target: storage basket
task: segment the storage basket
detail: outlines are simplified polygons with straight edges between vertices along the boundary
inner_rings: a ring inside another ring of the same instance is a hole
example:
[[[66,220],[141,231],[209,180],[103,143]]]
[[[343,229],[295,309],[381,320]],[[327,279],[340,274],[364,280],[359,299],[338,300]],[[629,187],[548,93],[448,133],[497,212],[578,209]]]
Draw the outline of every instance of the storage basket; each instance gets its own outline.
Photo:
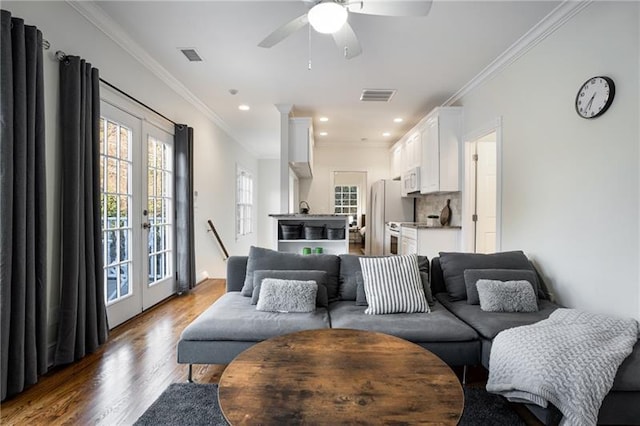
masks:
[[[325,226],[315,226],[305,225],[304,228],[304,238],[310,240],[324,239],[324,232]]]
[[[302,225],[300,224],[280,224],[282,236],[282,239],[287,240],[300,239],[301,235]]]
[[[327,238],[331,240],[337,240],[344,239],[345,237],[345,228],[327,228]]]

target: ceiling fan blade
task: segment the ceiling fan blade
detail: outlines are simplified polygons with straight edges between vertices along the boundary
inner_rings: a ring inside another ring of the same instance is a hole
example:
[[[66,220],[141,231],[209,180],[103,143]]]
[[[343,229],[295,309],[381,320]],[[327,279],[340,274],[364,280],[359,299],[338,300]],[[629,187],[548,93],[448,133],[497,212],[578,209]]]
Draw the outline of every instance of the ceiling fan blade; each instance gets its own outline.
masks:
[[[395,0],[362,0],[360,1],[354,0],[347,5],[349,12],[386,16],[426,16],[429,12],[432,5],[432,0],[415,0],[411,1]]]
[[[308,22],[307,13],[298,17],[285,24],[277,29],[268,36],[257,45],[264,48],[270,48],[306,25]]]
[[[350,59],[357,56],[361,54],[362,50],[361,46],[355,33],[349,23],[350,22],[346,22],[340,30],[332,35],[338,47],[344,51],[344,55],[346,59]]]

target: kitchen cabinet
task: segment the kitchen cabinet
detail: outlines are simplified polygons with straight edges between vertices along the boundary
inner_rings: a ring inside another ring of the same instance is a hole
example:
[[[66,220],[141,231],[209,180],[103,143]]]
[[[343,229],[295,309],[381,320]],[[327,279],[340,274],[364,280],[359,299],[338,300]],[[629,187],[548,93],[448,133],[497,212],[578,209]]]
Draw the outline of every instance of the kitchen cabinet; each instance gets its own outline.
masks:
[[[428,227],[413,225],[406,225],[402,224],[400,234],[400,255],[415,254],[425,256],[430,260],[438,256],[440,251],[451,252],[455,252],[459,251],[460,243],[460,234],[461,228],[457,227]]]
[[[422,147],[421,160],[421,183],[420,192],[423,194],[439,192],[452,192],[460,190],[459,165],[459,156],[461,139],[462,107],[440,107],[431,112],[426,118],[420,130]]]
[[[420,167],[422,158],[421,134],[417,131],[406,135],[400,141],[396,142],[390,150],[390,160],[391,178],[394,179],[401,178],[408,171]]]
[[[404,143],[404,152],[403,173],[411,169],[421,166],[422,155],[421,144],[421,136],[420,132],[416,131],[408,137]]]
[[[391,174],[390,179],[396,179],[401,177],[402,171],[403,143],[397,143],[391,148],[390,157],[390,166]]]
[[[300,178],[309,178],[313,176],[313,159],[314,141],[312,119],[308,117],[289,118],[289,165],[296,175]]]
[[[318,215],[308,214],[270,214],[273,219],[275,239],[272,248],[281,252],[288,252],[302,254],[304,248],[310,248],[313,253],[316,248],[321,248],[324,254],[349,254],[349,229],[348,216],[344,215],[322,214]],[[317,236],[311,239],[305,238],[305,226],[325,228]],[[299,228],[300,233],[291,238],[291,235],[285,235],[282,225]],[[342,228],[342,238],[338,239],[329,239],[329,229],[337,230]]]

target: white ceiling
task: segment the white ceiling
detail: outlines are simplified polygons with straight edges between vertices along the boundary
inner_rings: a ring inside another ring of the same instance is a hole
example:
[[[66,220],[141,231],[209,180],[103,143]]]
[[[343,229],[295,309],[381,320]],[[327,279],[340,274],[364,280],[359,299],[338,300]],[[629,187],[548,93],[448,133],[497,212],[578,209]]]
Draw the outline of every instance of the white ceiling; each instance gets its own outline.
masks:
[[[132,38],[158,62],[222,119],[233,137],[261,158],[277,158],[279,154],[279,113],[274,104],[293,104],[295,116],[310,116],[314,118],[315,138],[320,143],[351,143],[374,144],[395,142],[434,107],[440,105],[476,75],[558,5],[556,1],[435,1],[427,17],[384,17],[350,14],[349,20],[362,45],[363,54],[350,60],[345,60],[330,36],[312,33],[310,51],[308,29],[303,29],[269,50],[256,45],[277,27],[308,11],[303,1],[158,1],[105,1],[96,3]],[[390,103],[364,103],[358,99],[363,88],[398,89]],[[189,63],[178,48],[195,48],[205,62]],[[244,112],[237,110],[240,103],[250,104],[250,111]],[[329,117],[329,123],[318,122],[320,116]],[[402,124],[393,123],[395,117],[405,118]],[[306,69],[310,55],[313,69]],[[229,89],[237,89],[239,94],[231,95]],[[320,131],[327,131],[329,136],[319,136]],[[383,137],[382,132],[390,132],[391,136]]]

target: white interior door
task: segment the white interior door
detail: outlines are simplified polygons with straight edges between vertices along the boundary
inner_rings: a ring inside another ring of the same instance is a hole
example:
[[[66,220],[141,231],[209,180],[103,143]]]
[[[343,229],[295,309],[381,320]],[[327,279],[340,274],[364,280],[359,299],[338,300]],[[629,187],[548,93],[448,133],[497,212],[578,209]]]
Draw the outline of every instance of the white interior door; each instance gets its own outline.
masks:
[[[131,318],[171,294],[175,285],[173,234],[173,157],[173,136],[145,123],[144,128],[140,119],[103,101],[101,107],[100,154],[102,235],[105,295],[109,325],[112,328]]]
[[[480,139],[476,143],[476,186],[475,202],[476,206],[475,219],[475,251],[478,253],[494,253],[496,250],[496,212],[497,204],[496,200],[497,188],[497,170],[496,133],[494,132]]]

